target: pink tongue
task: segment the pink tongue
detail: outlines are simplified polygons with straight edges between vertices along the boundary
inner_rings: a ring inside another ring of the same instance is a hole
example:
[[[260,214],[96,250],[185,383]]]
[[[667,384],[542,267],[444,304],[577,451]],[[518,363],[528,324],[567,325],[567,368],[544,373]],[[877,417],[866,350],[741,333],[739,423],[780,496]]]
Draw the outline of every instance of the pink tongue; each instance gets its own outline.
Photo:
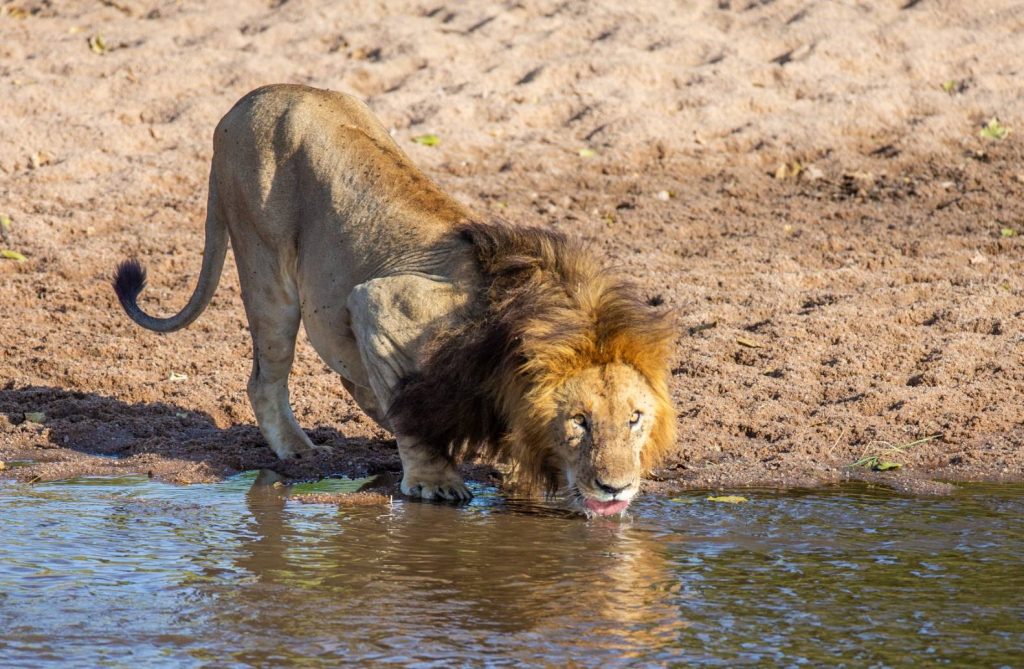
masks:
[[[591,499],[586,499],[585,504],[586,508],[599,515],[611,515],[619,513],[629,506],[629,501],[619,500],[615,500],[603,502]]]

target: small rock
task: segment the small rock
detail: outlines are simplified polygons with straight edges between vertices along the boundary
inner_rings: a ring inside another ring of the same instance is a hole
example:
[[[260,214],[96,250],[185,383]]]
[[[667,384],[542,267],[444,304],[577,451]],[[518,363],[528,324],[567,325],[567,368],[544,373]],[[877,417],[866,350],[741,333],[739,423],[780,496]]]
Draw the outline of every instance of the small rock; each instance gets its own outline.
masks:
[[[813,165],[806,165],[800,175],[800,179],[807,181],[815,181],[824,177],[824,172],[819,168]]]
[[[340,506],[370,506],[392,504],[392,497],[374,492],[363,491],[352,493],[309,493],[292,495],[290,499],[308,504],[332,504]]]
[[[671,194],[666,190],[662,190],[655,193],[655,198],[660,201],[666,202],[671,198]]]
[[[793,61],[800,60],[809,54],[814,46],[814,43],[806,43],[790,52],[788,60]]]
[[[30,167],[34,169],[50,164],[53,158],[50,154],[44,151],[37,151],[30,155],[29,159]]]

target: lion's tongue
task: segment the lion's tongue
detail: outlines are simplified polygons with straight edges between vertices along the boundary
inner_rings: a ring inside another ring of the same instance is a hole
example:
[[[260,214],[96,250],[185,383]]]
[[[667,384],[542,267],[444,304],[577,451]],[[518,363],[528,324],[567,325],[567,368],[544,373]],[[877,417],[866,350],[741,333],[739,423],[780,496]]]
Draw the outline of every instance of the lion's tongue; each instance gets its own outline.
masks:
[[[619,500],[613,500],[604,502],[592,499],[587,499],[585,503],[587,509],[599,515],[613,515],[621,512],[629,506],[629,501]]]

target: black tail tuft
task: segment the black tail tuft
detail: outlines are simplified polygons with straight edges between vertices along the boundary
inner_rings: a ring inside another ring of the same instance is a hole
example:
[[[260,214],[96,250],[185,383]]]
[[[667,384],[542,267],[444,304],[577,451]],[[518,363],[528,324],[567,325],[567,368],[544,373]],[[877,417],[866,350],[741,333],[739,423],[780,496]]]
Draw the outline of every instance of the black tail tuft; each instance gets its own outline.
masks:
[[[118,266],[112,284],[117,296],[122,304],[127,309],[129,305],[134,305],[137,297],[145,287],[146,281],[146,271],[142,264],[136,259],[131,259],[121,262]]]

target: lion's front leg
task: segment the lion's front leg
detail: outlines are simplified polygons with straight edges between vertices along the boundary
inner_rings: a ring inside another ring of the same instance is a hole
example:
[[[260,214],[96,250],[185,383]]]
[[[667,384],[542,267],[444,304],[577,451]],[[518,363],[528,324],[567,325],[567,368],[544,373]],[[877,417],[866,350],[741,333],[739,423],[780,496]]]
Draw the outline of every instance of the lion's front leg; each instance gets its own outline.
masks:
[[[352,327],[370,387],[377,399],[376,406],[385,419],[395,393],[403,379],[416,372],[422,349],[439,330],[449,326],[458,310],[465,300],[465,293],[445,279],[414,275],[395,275],[370,280],[355,287],[347,300]],[[472,498],[456,467],[444,449],[433,448],[412,437],[396,433],[403,470],[401,490],[405,495],[431,500],[465,501]]]
[[[408,437],[398,436],[398,447],[403,469],[401,488],[403,494],[428,500],[445,500],[457,502],[470,500],[472,495],[466,486],[457,468],[451,460],[438,454],[435,450],[426,447],[414,439]]]

